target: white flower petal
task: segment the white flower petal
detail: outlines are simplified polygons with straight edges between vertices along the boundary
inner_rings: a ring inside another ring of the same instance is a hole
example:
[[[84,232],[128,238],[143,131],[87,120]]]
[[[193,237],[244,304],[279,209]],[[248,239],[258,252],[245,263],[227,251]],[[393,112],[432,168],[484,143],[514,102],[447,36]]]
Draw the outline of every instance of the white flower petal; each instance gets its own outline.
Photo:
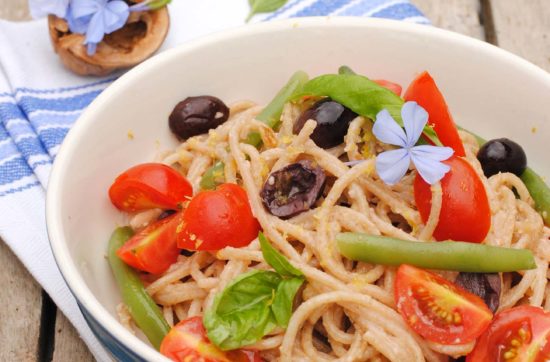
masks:
[[[46,16],[49,14],[53,14],[61,18],[65,17],[69,4],[69,0],[29,0],[29,6],[30,12],[32,17],[36,19]]]
[[[417,146],[412,148],[410,153],[412,161],[421,177],[429,184],[432,185],[441,180],[450,169],[449,165],[440,162],[447,159],[452,155],[454,151],[448,147],[426,146]]]
[[[428,120],[428,114],[425,109],[420,106],[415,102],[409,101],[404,104],[402,108],[401,113],[406,134],[407,147],[409,148],[414,146],[417,142],[420,137],[425,126]]]
[[[94,14],[101,10],[105,6],[107,2],[104,0],[71,0],[71,4],[70,8],[71,16],[76,19],[83,17],[89,16]]]
[[[377,114],[376,119],[372,131],[375,136],[379,140],[384,143],[402,147],[406,147],[407,141],[407,137],[402,129],[392,117],[388,111],[384,109]]]
[[[105,33],[109,34],[123,27],[125,24],[129,16],[129,6],[123,1],[118,0],[114,0],[109,2],[106,7],[104,11],[105,27]]]
[[[428,145],[419,145],[411,148],[411,152],[417,157],[424,158],[429,158],[433,160],[442,161],[449,159],[454,153],[453,149],[449,147],[445,147]]]
[[[376,159],[376,169],[379,176],[386,184],[393,185],[400,181],[407,171],[409,167],[411,158],[409,151],[402,148],[400,149],[392,150],[380,153]]]

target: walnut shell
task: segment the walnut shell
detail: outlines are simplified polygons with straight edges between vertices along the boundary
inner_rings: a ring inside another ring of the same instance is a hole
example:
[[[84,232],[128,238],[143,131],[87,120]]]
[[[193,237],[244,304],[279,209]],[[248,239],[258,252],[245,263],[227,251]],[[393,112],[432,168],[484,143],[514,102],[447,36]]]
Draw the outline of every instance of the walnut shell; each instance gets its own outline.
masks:
[[[162,44],[167,34],[170,22],[167,7],[156,10],[131,13],[124,27],[110,34],[105,35],[104,39],[97,46],[96,53],[90,57],[87,53],[87,48],[83,43],[85,36],[81,34],[70,33],[66,20],[50,14],[48,20],[50,37],[55,50],[65,67],[80,75],[87,75],[104,76],[116,70],[131,67],[143,61],[152,55]]]

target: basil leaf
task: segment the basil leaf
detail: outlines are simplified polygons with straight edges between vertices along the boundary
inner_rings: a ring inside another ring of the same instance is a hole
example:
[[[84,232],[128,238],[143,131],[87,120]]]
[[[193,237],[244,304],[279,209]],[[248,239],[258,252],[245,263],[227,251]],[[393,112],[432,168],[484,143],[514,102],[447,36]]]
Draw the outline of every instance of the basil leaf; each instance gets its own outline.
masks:
[[[277,322],[271,307],[282,279],[276,272],[256,270],[242,275],[229,284],[222,292],[217,295],[212,305],[204,314],[203,321],[209,340],[223,350],[236,349],[256,342],[276,327]]]
[[[251,8],[250,12],[246,19],[247,23],[255,14],[262,13],[266,13],[275,11],[285,5],[288,0],[249,0],[249,4]]]
[[[305,280],[303,273],[291,265],[268,241],[264,235],[260,232],[259,237],[264,258],[276,271],[255,270],[244,274],[238,277],[216,296],[211,307],[206,310],[203,319],[209,340],[223,350],[231,350],[255,343],[278,326],[286,328],[291,317],[294,299],[296,294]]]
[[[278,287],[271,308],[277,322],[280,327],[286,328],[292,314],[294,299],[296,294],[304,282],[305,278],[292,278],[281,281]]]
[[[387,109],[394,119],[401,125],[403,125],[401,117],[401,108],[404,102],[401,98],[391,91],[383,87],[363,76],[354,74],[327,74],[312,79],[305,84],[300,92],[293,97],[295,99],[307,95],[320,96],[327,96],[349,108],[356,113],[369,118],[375,120],[377,114],[384,109]]]
[[[403,123],[401,115],[401,108],[404,103],[403,99],[391,91],[363,76],[351,73],[351,68],[344,66],[339,69],[340,74],[332,74],[322,75],[312,79],[305,84],[299,93],[293,96],[294,100],[304,96],[327,96],[358,114],[369,118],[374,121],[378,113],[384,109],[386,109],[399,125],[403,127]],[[424,136],[430,140],[435,145],[441,146],[441,143],[431,126],[427,125],[423,131]]]
[[[338,68],[338,74],[356,74],[350,67],[346,65],[343,65]]]
[[[303,273],[299,270],[290,264],[287,259],[272,246],[264,235],[261,231],[258,235],[261,247],[263,256],[266,262],[279,274],[284,277],[303,277]]]

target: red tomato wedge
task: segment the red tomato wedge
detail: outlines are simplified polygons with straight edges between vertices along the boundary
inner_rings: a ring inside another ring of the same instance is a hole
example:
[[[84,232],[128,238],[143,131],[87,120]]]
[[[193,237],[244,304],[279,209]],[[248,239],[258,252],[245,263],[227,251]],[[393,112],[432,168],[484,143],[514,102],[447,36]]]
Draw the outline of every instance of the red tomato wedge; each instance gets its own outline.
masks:
[[[128,212],[135,212],[154,208],[171,209],[175,209],[179,208],[181,203],[191,197],[193,193],[191,184],[180,174],[172,168],[166,165],[158,163],[145,163],[133,167],[127,170],[117,177],[109,190],[109,196],[112,202],[118,209]]]
[[[247,245],[258,236],[260,225],[253,215],[246,192],[243,188],[235,184],[221,184],[216,190],[208,190],[199,192],[189,203],[183,214],[183,226],[178,231],[178,247],[189,250],[206,250],[210,251],[222,249],[227,246],[242,247]]]
[[[127,264],[137,269],[154,274],[160,274],[166,271],[172,264],[176,262],[180,251],[177,246],[176,237],[176,231],[181,221],[181,212],[178,213],[153,223],[146,227],[131,238],[120,248],[117,251],[117,255]]]
[[[465,156],[465,151],[457,129],[444,98],[430,74],[426,71],[415,78],[406,91],[404,97],[405,101],[415,101],[427,111],[429,115],[428,123],[433,126],[436,133],[443,145],[453,148],[456,156]]]
[[[398,310],[406,322],[413,330],[426,339],[434,342],[448,345],[468,343],[476,339],[487,327],[491,321],[493,315],[481,298],[462,289],[438,275],[407,265],[401,265],[397,271],[395,286],[395,299]]]
[[[443,162],[452,168],[441,180],[441,185],[443,194],[442,205],[438,224],[433,235],[436,240],[452,240],[474,242],[483,242],[491,226],[491,214],[487,195],[484,186],[472,166],[462,158],[454,156]],[[426,223],[429,217],[431,209],[431,192],[430,185],[423,180],[421,176],[417,174],[414,184],[415,201],[423,222]]]
[[[258,352],[246,350],[239,350],[223,352],[208,340],[205,329],[203,325],[201,317],[193,317],[182,321],[175,325],[164,338],[160,347],[160,353],[172,360],[176,362],[262,362]]]
[[[388,89],[395,93],[396,95],[400,96],[402,91],[402,89],[401,85],[398,84],[393,82],[381,79],[379,80],[374,80],[374,82],[375,82],[383,87]]]
[[[474,349],[467,357],[466,362],[539,362],[550,361],[550,314],[539,307],[524,305],[498,313],[491,324],[478,340]]]

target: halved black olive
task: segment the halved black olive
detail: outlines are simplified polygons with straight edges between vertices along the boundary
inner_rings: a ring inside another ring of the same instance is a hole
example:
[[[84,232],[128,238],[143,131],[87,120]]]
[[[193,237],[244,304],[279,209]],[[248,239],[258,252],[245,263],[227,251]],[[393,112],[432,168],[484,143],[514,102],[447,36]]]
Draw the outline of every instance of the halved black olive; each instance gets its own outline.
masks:
[[[477,157],[480,162],[485,175],[487,178],[500,172],[510,172],[518,176],[520,176],[525,171],[527,164],[526,154],[520,145],[506,138],[502,138],[489,141],[482,146],[478,152]]]
[[[295,123],[293,129],[293,134],[298,134],[308,120],[312,119],[316,121],[317,125],[310,138],[320,147],[326,149],[331,148],[343,143],[344,137],[347,133],[350,122],[358,115],[341,104],[329,98],[325,98],[315,103],[311,108],[303,112]]]
[[[497,273],[475,273],[461,272],[455,281],[455,284],[483,299],[489,308],[494,312],[498,309],[500,302],[500,297],[502,286],[502,281],[501,276]]]
[[[321,195],[326,180],[326,176],[322,168],[308,160],[303,160],[289,165],[269,175],[260,193],[260,195],[265,206],[273,215],[283,218],[287,218],[308,210],[312,207]]]
[[[182,141],[194,136],[208,132],[208,130],[215,128],[226,121],[229,116],[229,108],[218,98],[211,96],[199,96],[197,97],[189,97],[177,104],[173,110],[169,117],[169,126],[172,132],[176,135],[178,139]]]

